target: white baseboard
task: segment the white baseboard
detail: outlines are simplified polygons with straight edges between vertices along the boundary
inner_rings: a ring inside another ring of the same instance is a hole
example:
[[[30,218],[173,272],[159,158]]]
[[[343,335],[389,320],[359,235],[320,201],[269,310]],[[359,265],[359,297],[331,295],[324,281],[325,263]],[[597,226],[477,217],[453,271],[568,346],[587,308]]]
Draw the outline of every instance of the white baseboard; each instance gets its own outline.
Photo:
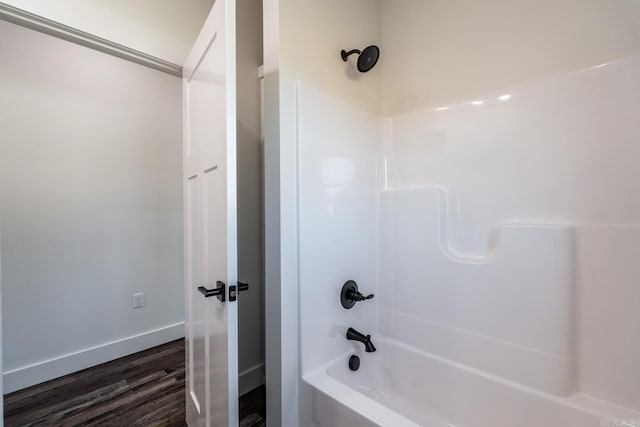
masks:
[[[254,366],[239,373],[239,380],[238,387],[239,395],[241,396],[261,385],[265,383],[265,366],[263,362],[261,364]]]
[[[4,382],[4,394],[9,393],[103,363],[125,356],[184,337],[185,333],[184,321],[173,324],[88,348],[4,372],[3,376]]]

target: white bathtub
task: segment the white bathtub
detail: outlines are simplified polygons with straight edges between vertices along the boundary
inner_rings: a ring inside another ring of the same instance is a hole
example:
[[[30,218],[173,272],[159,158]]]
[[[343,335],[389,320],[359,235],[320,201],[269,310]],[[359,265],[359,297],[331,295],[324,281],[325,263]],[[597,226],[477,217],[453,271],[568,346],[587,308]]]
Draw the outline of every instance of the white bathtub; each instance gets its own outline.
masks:
[[[418,426],[431,427],[569,427],[640,426],[640,413],[623,408],[577,393],[568,397],[560,397],[540,392],[418,350],[395,341],[379,337],[373,341],[379,351],[372,353],[357,352],[362,364],[357,372],[350,371],[347,364],[350,353],[345,354],[322,368],[304,377],[305,382],[311,387],[312,417],[317,427],[414,427]]]

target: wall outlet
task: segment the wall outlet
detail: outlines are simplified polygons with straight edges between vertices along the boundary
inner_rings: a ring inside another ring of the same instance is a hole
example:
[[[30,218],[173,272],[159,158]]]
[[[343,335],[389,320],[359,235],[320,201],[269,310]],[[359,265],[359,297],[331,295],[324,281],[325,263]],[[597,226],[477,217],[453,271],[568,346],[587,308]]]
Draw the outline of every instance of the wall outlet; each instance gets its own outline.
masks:
[[[136,308],[140,308],[144,306],[144,293],[140,292],[141,293],[134,293],[132,296],[132,304],[134,309]]]

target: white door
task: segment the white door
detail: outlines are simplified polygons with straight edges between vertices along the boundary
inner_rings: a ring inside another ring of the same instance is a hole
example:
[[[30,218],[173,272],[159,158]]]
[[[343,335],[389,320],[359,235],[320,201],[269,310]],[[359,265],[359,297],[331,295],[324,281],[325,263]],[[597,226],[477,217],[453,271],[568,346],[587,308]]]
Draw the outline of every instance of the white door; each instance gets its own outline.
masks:
[[[184,144],[183,159],[185,231],[187,383],[186,398],[188,426],[238,427],[237,304],[234,291],[237,283],[236,182],[235,19],[235,0],[216,0],[209,16],[185,64],[183,78]]]

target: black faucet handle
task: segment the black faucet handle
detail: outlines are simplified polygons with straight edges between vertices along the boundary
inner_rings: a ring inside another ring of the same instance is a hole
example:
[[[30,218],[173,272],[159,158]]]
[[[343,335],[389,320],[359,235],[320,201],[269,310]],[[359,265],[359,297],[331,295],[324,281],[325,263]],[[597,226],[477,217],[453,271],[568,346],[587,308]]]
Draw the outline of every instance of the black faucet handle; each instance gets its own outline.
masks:
[[[375,294],[371,294],[366,296],[359,292],[358,287],[355,281],[349,279],[343,286],[340,296],[342,306],[346,309],[352,308],[356,303],[356,302],[368,300],[373,298]]]
[[[365,296],[362,293],[358,292],[354,292],[349,295],[353,298],[350,298],[356,301],[362,301],[372,299],[374,296],[374,294],[372,294]]]

